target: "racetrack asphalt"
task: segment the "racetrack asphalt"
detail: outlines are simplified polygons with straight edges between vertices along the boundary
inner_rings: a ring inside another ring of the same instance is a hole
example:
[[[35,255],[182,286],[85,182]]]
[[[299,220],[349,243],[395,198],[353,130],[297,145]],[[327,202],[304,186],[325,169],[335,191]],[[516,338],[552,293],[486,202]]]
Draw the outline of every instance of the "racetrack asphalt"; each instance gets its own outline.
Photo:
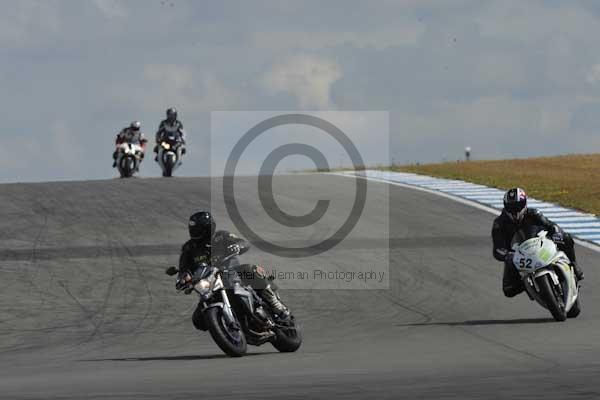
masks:
[[[175,292],[173,280],[163,273],[166,266],[176,264],[179,248],[186,238],[186,220],[193,210],[211,207],[211,178],[171,178],[0,185],[0,399],[186,399],[190,398],[263,399],[587,399],[600,398],[600,323],[598,286],[600,255],[577,246],[578,258],[586,273],[582,295],[582,314],[576,319],[556,324],[549,313],[523,295],[507,300],[501,293],[502,265],[491,258],[491,214],[431,194],[369,181],[367,206],[355,231],[336,248],[319,256],[319,262],[350,269],[363,260],[389,264],[389,289],[339,290],[305,289],[306,282],[283,282],[282,295],[304,328],[304,343],[297,353],[279,354],[269,345],[250,347],[248,357],[226,358],[206,333],[194,330],[190,318],[196,299]],[[316,196],[346,200],[354,180],[339,176],[307,174],[275,177],[276,197],[289,213],[301,214],[313,209]],[[261,208],[255,193],[256,177],[239,178],[238,202],[245,204],[249,223],[289,244],[296,239],[291,233],[273,230],[253,209]],[[344,204],[327,210],[326,225],[346,219]],[[242,257],[250,263],[274,259],[255,248]],[[213,206],[219,225],[235,231],[223,208]],[[289,260],[297,268],[303,268],[302,259]],[[389,241],[381,228],[389,221]],[[389,200],[389,210],[379,205]]]

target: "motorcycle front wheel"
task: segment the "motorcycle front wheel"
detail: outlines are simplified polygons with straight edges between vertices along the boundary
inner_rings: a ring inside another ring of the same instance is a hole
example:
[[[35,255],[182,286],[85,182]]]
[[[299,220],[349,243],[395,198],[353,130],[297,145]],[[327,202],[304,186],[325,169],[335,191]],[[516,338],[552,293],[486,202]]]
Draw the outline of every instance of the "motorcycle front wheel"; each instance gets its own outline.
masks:
[[[135,162],[129,157],[126,156],[121,159],[121,166],[120,170],[121,178],[128,178],[132,176],[134,171]]]
[[[163,177],[172,177],[173,170],[176,163],[175,158],[175,156],[173,156],[168,153],[167,155],[163,156],[163,162],[164,168],[163,173]]]
[[[223,309],[220,307],[212,307],[205,311],[205,320],[212,338],[222,351],[226,354],[233,357],[239,357],[245,354],[247,350],[247,344],[245,336],[240,326],[236,327],[229,326],[223,313]]]
[[[536,281],[540,290],[540,294],[550,312],[556,321],[564,321],[567,319],[567,315],[564,302],[562,296],[557,291],[553,282],[548,274],[536,278]]]

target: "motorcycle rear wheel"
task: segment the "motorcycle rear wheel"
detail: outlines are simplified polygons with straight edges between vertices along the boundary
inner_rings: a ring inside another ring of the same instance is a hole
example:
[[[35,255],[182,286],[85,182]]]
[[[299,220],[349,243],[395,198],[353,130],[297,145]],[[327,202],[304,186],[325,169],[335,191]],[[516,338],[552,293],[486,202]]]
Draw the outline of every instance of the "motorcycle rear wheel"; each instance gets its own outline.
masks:
[[[567,320],[567,315],[564,302],[560,294],[555,292],[554,284],[548,274],[536,278],[536,281],[540,290],[540,294],[545,303],[555,320],[561,322]]]
[[[205,321],[212,338],[222,351],[226,354],[233,357],[239,357],[244,355],[247,350],[247,344],[245,336],[241,328],[235,329],[227,325],[222,308],[218,307],[212,307],[205,311]]]

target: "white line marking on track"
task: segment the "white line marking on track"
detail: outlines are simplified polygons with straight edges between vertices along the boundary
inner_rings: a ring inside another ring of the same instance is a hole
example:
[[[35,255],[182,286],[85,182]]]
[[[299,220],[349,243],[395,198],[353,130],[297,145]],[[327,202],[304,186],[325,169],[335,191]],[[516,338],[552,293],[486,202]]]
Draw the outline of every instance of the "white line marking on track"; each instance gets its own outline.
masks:
[[[582,217],[579,216],[575,217],[553,217],[552,220],[558,223],[559,222],[563,222],[567,223],[572,222],[598,222],[597,218],[591,217]],[[548,217],[546,214],[545,215]]]
[[[457,195],[456,192],[450,192],[451,188],[456,188],[455,184],[449,185],[441,185],[449,187],[448,191],[441,190],[435,186],[439,185],[418,186],[412,183],[410,179],[398,180],[402,177],[408,178],[419,176],[415,174],[403,173],[395,173],[396,180],[391,179],[394,173],[379,171],[372,171],[366,170],[366,171],[332,172],[328,174],[353,178],[357,176],[361,178],[424,192],[443,197],[462,204],[470,206],[497,216],[504,205],[496,202],[485,204]],[[531,206],[537,208],[545,214],[554,212],[559,213],[574,213],[575,211],[571,209],[556,206],[555,204],[532,200]],[[569,228],[559,223],[567,232],[575,234],[579,232],[600,232],[600,220],[597,220],[597,225],[582,225],[578,223],[568,224]],[[573,240],[579,245],[600,253],[600,241],[590,241],[582,240],[576,236]],[[465,187],[484,189],[494,189],[479,185],[471,184],[463,182],[459,184]]]
[[[543,214],[549,218],[562,217],[584,217],[595,218],[595,216],[591,214],[587,214],[579,212],[573,211],[575,212],[548,212]]]
[[[593,234],[600,233],[600,229],[598,228],[567,228],[565,230],[571,233],[578,234]]]

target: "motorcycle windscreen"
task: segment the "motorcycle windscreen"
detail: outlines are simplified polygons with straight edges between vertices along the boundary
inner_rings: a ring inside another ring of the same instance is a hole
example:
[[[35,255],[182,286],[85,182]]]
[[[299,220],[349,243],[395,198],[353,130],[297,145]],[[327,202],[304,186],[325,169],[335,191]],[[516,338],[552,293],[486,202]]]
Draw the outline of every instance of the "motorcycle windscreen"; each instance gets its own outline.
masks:
[[[203,262],[194,273],[194,277],[200,279],[206,279],[212,272],[212,268]]]
[[[533,225],[521,228],[514,234],[511,240],[511,247],[516,244],[520,244],[529,239],[537,237],[540,231],[545,230],[542,226]]]

